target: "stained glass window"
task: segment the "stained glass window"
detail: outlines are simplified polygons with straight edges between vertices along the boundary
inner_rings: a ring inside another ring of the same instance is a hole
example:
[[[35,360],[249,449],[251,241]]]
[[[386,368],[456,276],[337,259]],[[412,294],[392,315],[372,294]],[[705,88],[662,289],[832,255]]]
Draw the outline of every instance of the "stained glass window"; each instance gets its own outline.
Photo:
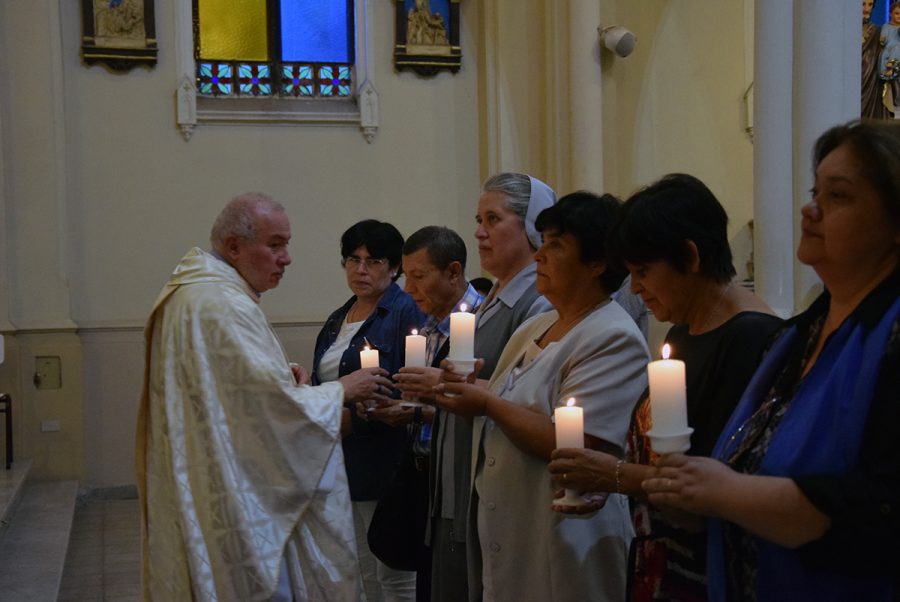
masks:
[[[203,96],[222,97],[342,98],[351,96],[354,41],[353,0],[194,0],[196,77],[198,93]]]

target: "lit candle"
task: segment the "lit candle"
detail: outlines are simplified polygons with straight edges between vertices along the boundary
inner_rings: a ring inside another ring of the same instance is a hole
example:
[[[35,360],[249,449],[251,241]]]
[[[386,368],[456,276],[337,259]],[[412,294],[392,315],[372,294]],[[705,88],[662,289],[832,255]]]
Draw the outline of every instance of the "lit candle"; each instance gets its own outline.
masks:
[[[450,351],[448,357],[452,360],[460,360],[464,361],[474,359],[474,349],[475,315],[466,311],[466,304],[461,304],[459,312],[453,312],[451,315],[450,330]]]
[[[556,443],[557,448],[584,448],[583,412],[583,408],[575,406],[575,398],[569,398],[564,406],[559,406],[555,408],[554,412]],[[585,501],[576,490],[566,488],[564,497],[553,500],[554,505],[576,506],[584,503]]]
[[[360,351],[360,362],[362,368],[372,368],[379,367],[379,353],[377,349],[371,349],[367,346]]]
[[[555,422],[556,444],[557,448],[584,448],[583,417],[583,408],[574,405],[576,399],[570,398],[565,406],[556,407],[554,412]]]
[[[648,372],[651,408],[652,428],[649,433],[654,450],[661,454],[675,451],[686,451],[689,446],[689,436],[692,431],[688,426],[685,381],[685,365],[683,361],[668,358],[670,354],[670,345],[664,344],[662,351],[662,359],[648,363]]]
[[[411,334],[405,337],[405,367],[426,367],[426,337],[419,335],[417,330],[413,329]]]

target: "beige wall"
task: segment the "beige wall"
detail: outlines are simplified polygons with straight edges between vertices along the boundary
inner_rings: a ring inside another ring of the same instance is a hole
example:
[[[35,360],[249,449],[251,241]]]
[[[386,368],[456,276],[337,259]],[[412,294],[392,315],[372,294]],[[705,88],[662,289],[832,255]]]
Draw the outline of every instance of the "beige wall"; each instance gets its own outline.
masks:
[[[156,0],[159,65],[122,74],[80,64],[80,13],[74,0],[0,2],[0,198],[5,219],[7,273],[0,304],[19,333],[0,372],[0,385],[13,392],[23,420],[17,423],[17,451],[37,459],[38,476],[80,478],[88,487],[132,483],[133,428],[142,374],[141,325],[159,289],[176,262],[191,245],[205,246],[210,223],[225,200],[237,192],[259,188],[284,200],[294,221],[293,264],[280,288],[266,295],[264,305],[293,357],[308,363],[318,323],[348,295],[337,263],[339,234],[352,223],[368,216],[393,221],[405,235],[431,222],[454,227],[471,243],[473,205],[480,181],[494,169],[526,170],[545,177],[563,193],[569,191],[570,128],[589,116],[569,115],[568,94],[578,93],[578,73],[567,72],[565,38],[571,19],[567,4],[549,0],[462,0],[463,69],[428,79],[392,70],[394,2],[370,0],[374,31],[370,48],[381,107],[380,129],[371,145],[352,127],[261,125],[201,125],[186,143],[174,124],[174,0]],[[750,217],[750,144],[744,136],[740,99],[747,84],[745,73],[746,26],[743,0],[596,0],[604,15],[633,30],[640,39],[635,53],[623,61],[598,50],[594,61],[603,74],[603,180],[607,189],[622,195],[668,171],[686,170],[705,179],[731,212],[736,229]],[[66,376],[61,390],[47,394],[31,385],[34,355],[61,355]],[[39,433],[41,420],[60,419],[60,433]],[[473,244],[470,277],[478,272]]]
[[[623,60],[603,52],[604,177],[608,191],[624,197],[669,172],[686,172],[704,180],[726,209],[730,217],[729,232],[739,278],[746,277],[746,263],[750,257],[751,236],[748,227],[753,211],[752,143],[745,132],[746,116],[743,95],[752,81],[753,10],[751,0],[728,0],[717,2],[702,0],[642,0],[635,2],[604,3],[604,24],[620,24],[633,31],[639,40],[633,54]],[[667,326],[653,323],[650,349],[655,354]]]
[[[17,422],[17,448],[25,455],[46,459],[36,462],[38,476],[84,478],[87,484],[117,484],[131,482],[133,427],[142,374],[139,330],[158,291],[179,258],[193,245],[206,246],[210,224],[226,199],[244,190],[263,190],[284,201],[294,222],[293,263],[282,286],[265,297],[264,307],[275,322],[319,322],[348,295],[339,265],[338,238],[345,228],[364,217],[391,220],[405,235],[431,222],[457,228],[470,239],[472,205],[480,182],[475,37],[478,28],[476,3],[462,4],[464,68],[427,79],[408,72],[395,74],[392,64],[394,5],[389,1],[370,0],[373,24],[371,47],[381,109],[380,130],[369,145],[356,127],[260,125],[200,125],[189,143],[183,140],[174,123],[174,0],[156,0],[159,64],[122,75],[80,62],[80,3],[69,0],[40,0],[0,4],[0,51],[5,84],[0,89],[0,127],[9,272],[6,290],[11,323],[30,334],[20,337],[19,374],[2,383],[14,392],[17,406],[27,409]],[[30,382],[35,354],[62,355],[64,370],[75,370],[58,392],[37,391]],[[304,361],[311,357],[311,337],[301,334],[293,349]],[[40,421],[59,418],[60,433],[39,433]]]

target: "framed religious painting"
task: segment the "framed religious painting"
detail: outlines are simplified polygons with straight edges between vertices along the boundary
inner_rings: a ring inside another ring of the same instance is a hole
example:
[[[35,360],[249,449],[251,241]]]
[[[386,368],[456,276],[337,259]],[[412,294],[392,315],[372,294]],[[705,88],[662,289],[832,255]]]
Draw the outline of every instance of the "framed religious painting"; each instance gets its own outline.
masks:
[[[115,70],[126,71],[140,65],[152,67],[156,64],[158,48],[155,31],[154,0],[82,0],[83,35],[82,40],[82,58],[86,64],[102,63]]]
[[[421,75],[432,76],[445,69],[455,72],[461,67],[461,51],[459,43],[459,0],[395,0],[396,8],[396,33],[394,57],[396,70],[411,69]]]

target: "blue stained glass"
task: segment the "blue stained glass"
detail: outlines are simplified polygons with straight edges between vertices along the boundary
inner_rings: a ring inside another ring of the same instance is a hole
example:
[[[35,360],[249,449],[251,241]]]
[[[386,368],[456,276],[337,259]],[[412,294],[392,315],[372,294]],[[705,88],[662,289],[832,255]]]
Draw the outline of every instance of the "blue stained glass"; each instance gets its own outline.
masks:
[[[283,61],[297,61],[351,63],[353,59],[352,45],[353,33],[353,4],[352,0],[325,2],[321,0],[281,0],[282,56]]]

